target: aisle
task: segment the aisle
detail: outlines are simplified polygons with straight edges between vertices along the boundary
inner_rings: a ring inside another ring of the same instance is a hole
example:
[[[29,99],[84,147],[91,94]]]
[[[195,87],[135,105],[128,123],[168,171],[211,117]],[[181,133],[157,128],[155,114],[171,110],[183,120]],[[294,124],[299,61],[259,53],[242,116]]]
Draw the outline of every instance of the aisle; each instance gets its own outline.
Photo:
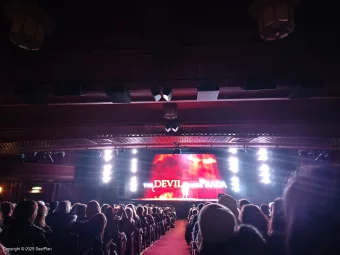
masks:
[[[190,250],[184,238],[185,232],[185,227],[187,223],[187,220],[178,220],[175,225],[176,227],[172,229],[163,236],[153,245],[142,254],[144,255],[190,255]]]

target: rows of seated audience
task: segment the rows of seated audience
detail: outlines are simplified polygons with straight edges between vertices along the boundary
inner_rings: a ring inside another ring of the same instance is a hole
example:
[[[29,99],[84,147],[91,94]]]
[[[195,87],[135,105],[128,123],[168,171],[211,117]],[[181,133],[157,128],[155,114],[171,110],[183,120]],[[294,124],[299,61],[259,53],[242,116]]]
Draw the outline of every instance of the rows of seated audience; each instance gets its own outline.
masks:
[[[331,255],[340,254],[340,249],[338,243],[340,239],[340,170],[338,165],[333,165],[326,167],[306,167],[301,169],[287,184],[282,197],[276,198],[274,202],[258,206],[245,199],[237,200],[228,194],[220,196],[217,203],[206,203],[190,209],[185,234],[185,241],[190,245],[192,254],[207,255],[220,255],[224,254],[237,255],[256,254],[267,255]]]
[[[135,206],[131,204],[126,205],[111,205],[105,204],[100,207],[99,203],[93,200],[86,204],[75,203],[72,207],[70,201],[56,201],[46,204],[41,201],[25,201],[16,205],[9,202],[1,202],[0,245],[0,254],[69,254],[108,255],[114,254],[125,255],[134,255],[139,254],[152,244],[174,226],[176,215],[175,209],[171,207]],[[26,247],[21,250],[17,247]]]
[[[237,200],[228,194],[220,196],[217,203],[209,203],[201,204],[190,210],[185,234],[185,238],[193,254],[206,255],[244,255],[249,254],[274,255],[333,255],[340,254],[339,242],[340,238],[340,169],[338,164],[325,167],[302,168],[288,183],[282,197],[267,205],[263,204],[259,207],[246,199]],[[176,213],[173,207],[135,206],[131,204],[125,205],[111,205],[105,204],[100,207],[98,201],[90,201],[87,205],[78,203],[73,205],[68,201],[52,202],[48,205],[40,201],[24,201],[16,205],[9,202],[1,202],[1,210],[0,254],[70,254],[107,255],[111,254],[128,255],[138,255],[175,225]],[[31,250],[28,247],[39,247],[39,252]],[[25,247],[29,250],[14,250],[19,247]]]

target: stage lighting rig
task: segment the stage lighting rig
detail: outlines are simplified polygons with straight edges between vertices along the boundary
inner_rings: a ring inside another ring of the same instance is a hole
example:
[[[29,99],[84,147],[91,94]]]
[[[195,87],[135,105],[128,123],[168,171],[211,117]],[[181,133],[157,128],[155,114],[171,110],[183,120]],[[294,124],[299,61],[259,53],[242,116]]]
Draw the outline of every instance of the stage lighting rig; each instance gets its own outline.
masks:
[[[159,101],[160,100],[162,96],[161,94],[161,90],[159,86],[156,86],[152,88],[151,89],[152,96],[153,96],[155,101]]]
[[[168,122],[164,127],[165,131],[168,133],[171,131],[176,132],[179,130],[179,125],[175,122]]]
[[[177,106],[177,104],[173,103],[166,103],[168,104],[164,104],[164,118],[170,120],[172,120],[177,119],[178,115]]]
[[[177,132],[179,128],[179,126],[175,123],[173,124],[172,125],[172,130],[173,132]]]
[[[172,95],[172,88],[170,88],[166,87],[168,88],[163,88],[163,92],[162,95],[163,93],[163,98],[167,101],[171,101]]]
[[[322,151],[318,153],[317,152],[317,156],[315,160],[317,162],[319,162],[325,160],[328,156],[329,155],[327,151]]]
[[[58,156],[65,157],[66,153],[63,151],[59,151],[61,152],[56,152],[57,157]]]
[[[166,124],[164,128],[165,128],[165,131],[169,133],[171,131],[172,127],[170,124]]]

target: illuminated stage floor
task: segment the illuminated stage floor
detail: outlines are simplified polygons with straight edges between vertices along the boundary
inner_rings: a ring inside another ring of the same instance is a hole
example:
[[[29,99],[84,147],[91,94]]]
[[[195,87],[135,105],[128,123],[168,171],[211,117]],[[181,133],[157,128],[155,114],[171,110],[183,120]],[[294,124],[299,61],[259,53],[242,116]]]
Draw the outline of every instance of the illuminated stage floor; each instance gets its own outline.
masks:
[[[189,198],[185,199],[181,198],[170,198],[166,199],[154,198],[141,198],[139,199],[134,199],[132,200],[143,201],[177,201],[186,202],[197,201],[202,202],[200,201],[211,202],[217,202],[217,199],[201,199]]]

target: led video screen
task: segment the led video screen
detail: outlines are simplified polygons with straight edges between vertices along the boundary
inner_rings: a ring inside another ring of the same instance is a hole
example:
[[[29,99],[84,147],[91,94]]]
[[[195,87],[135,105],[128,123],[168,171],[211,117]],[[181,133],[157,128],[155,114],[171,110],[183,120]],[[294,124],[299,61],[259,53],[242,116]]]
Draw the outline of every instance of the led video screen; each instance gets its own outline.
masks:
[[[213,154],[157,154],[154,158],[152,164],[151,174],[148,182],[143,183],[144,193],[144,198],[165,200],[178,199],[216,199],[219,193],[224,193],[227,187],[225,182],[221,177],[216,156]]]

